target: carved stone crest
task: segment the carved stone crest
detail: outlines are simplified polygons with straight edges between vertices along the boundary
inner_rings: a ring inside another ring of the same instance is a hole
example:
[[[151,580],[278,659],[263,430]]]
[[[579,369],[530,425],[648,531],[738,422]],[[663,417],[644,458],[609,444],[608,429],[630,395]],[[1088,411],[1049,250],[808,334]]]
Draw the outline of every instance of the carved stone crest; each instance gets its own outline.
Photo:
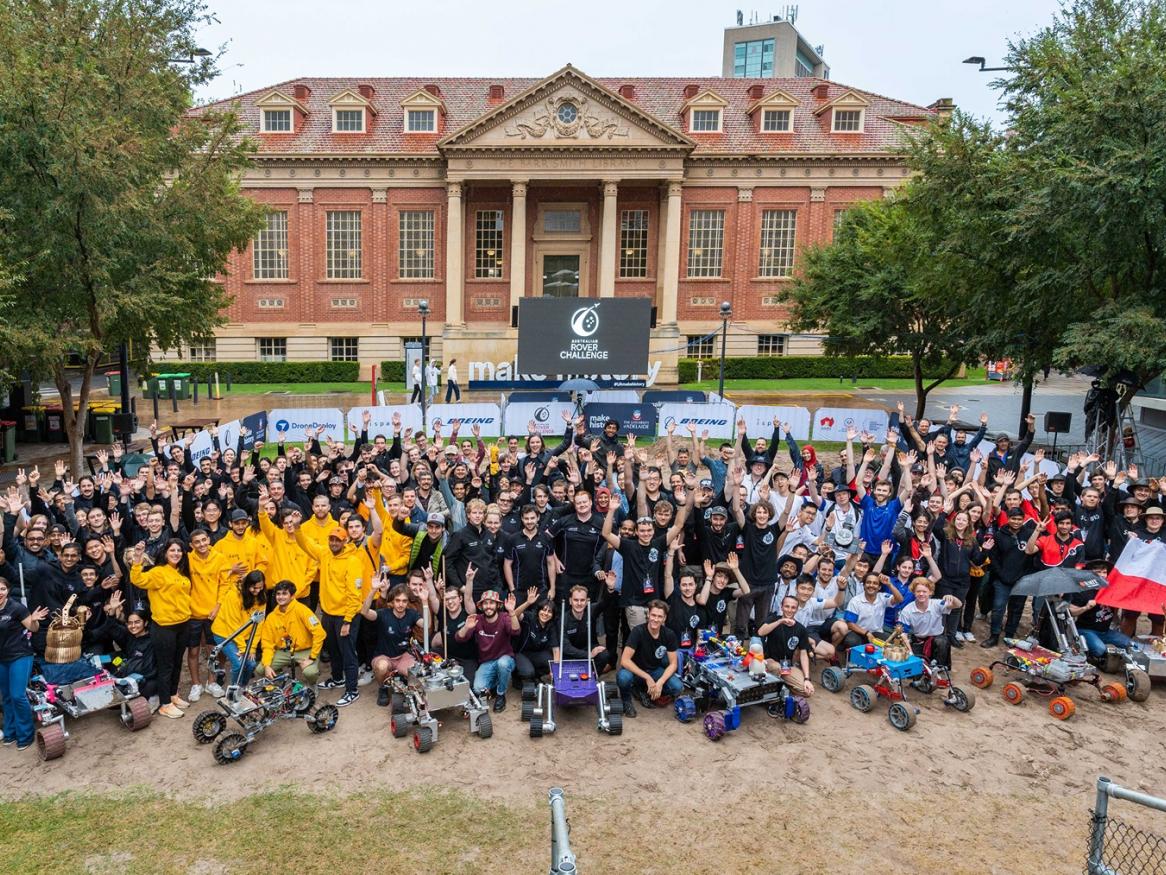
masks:
[[[543,139],[550,131],[556,139],[578,138],[581,130],[586,130],[590,139],[628,137],[628,129],[610,116],[603,118],[590,110],[590,101],[582,96],[563,95],[558,97],[548,98],[532,117],[517,120],[505,129],[506,136],[524,139]]]

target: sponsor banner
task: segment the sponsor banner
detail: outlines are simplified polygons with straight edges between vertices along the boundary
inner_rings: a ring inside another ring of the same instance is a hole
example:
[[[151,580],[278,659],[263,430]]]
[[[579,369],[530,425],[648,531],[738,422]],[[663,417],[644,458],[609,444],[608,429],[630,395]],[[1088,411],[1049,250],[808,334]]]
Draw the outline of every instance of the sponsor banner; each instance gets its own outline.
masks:
[[[394,413],[400,415],[402,432],[406,429],[411,429],[415,433],[421,429],[421,414],[419,405],[403,405],[397,406],[353,407],[347,413],[347,422],[350,427],[349,434],[354,437],[359,435],[363,421],[363,414],[366,410],[372,415],[368,428],[368,436],[370,443],[378,435],[384,435],[391,443],[393,432],[392,417]],[[355,427],[356,431],[352,432],[351,427]]]
[[[343,441],[346,437],[345,423],[342,412],[336,408],[277,408],[268,412],[268,423],[274,441],[275,431],[287,431],[286,440],[291,443],[302,443],[304,439],[304,431],[308,428],[323,428],[323,432],[334,440]]]
[[[621,435],[632,434],[653,437],[657,434],[657,411],[654,405],[615,403],[587,403],[584,408],[587,433],[598,434],[602,432],[604,423],[610,418],[620,423],[619,431]]]
[[[710,438],[731,438],[735,432],[735,406],[728,403],[717,404],[668,402],[658,405],[658,436],[666,435],[669,424],[674,422],[676,426],[674,437],[689,440],[688,424],[694,425],[698,436],[707,431]]]
[[[566,425],[561,416],[565,412],[571,415],[574,411],[574,405],[568,402],[558,401],[527,401],[513,402],[506,404],[504,419],[504,430],[507,435],[523,436],[528,434],[528,426],[532,421],[536,432],[545,438],[550,435],[560,435],[565,431]]]
[[[244,435],[243,450],[252,450],[256,441],[266,441],[267,419],[267,411],[260,411],[255,413],[219,426],[219,434],[220,448],[224,451],[228,449],[237,450],[241,425],[248,429],[248,433]]]
[[[651,302],[646,298],[610,298],[586,300],[575,298],[538,297],[522,299],[519,303],[519,333],[516,371],[532,375],[564,373],[583,374],[597,371],[615,377],[647,374],[651,313]]]
[[[602,389],[586,393],[585,401],[589,403],[618,403],[635,404],[642,403],[638,392],[631,389]]]
[[[748,437],[752,439],[763,437],[769,440],[773,431],[773,420],[776,416],[778,421],[789,425],[795,439],[801,441],[808,440],[810,435],[810,413],[807,409],[799,407],[764,405],[743,405],[737,409],[737,418],[745,420]]]
[[[210,455],[213,451],[213,438],[208,430],[203,430],[196,433],[194,441],[191,445],[190,449],[192,461],[196,463],[202,458]]]
[[[459,438],[472,436],[471,427],[475,424],[479,426],[481,437],[497,437],[501,435],[501,412],[498,403],[479,403],[434,404],[429,406],[427,412],[427,421],[431,429],[434,422],[440,420],[444,433],[448,435],[450,431],[450,424],[456,419],[461,420],[462,425],[459,434]]]
[[[854,408],[824,407],[817,410],[812,416],[813,438],[817,441],[845,441],[847,428],[852,426],[860,433],[865,431],[875,435],[877,441],[881,442],[885,437],[888,425],[889,417],[885,410],[874,408]]]

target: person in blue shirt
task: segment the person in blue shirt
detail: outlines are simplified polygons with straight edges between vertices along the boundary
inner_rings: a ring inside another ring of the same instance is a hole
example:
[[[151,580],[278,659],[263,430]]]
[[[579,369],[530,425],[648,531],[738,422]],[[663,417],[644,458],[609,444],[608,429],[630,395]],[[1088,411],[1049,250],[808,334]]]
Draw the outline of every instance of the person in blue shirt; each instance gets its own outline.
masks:
[[[863,481],[867,468],[879,456],[879,451],[868,449],[864,454],[862,463],[856,475],[851,479],[855,482],[856,498],[862,513],[859,538],[869,545],[879,544],[892,539],[895,523],[902,508],[904,498],[911,494],[912,486],[911,469],[917,458],[913,451],[907,454],[898,495],[893,495],[893,486],[886,478],[889,473],[894,452],[893,444],[883,447],[884,462],[874,481],[873,489],[868,493]],[[848,469],[854,465],[850,461]]]

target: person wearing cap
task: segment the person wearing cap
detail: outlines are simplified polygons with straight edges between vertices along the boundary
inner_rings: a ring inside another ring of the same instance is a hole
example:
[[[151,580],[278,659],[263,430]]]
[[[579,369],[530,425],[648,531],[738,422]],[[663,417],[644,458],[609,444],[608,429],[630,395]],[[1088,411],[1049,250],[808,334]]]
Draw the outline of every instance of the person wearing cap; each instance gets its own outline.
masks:
[[[229,533],[213,546],[213,552],[222,559],[226,567],[239,565],[245,569],[244,573],[254,570],[266,571],[262,558],[258,537],[251,527],[251,518],[245,510],[235,508],[228,516]]]
[[[320,686],[329,689],[344,686],[345,692],[337,702],[337,706],[346,706],[360,698],[357,688],[359,677],[353,621],[360,611],[363,593],[362,564],[348,538],[347,530],[337,524],[328,534],[328,548],[321,549],[304,535],[302,526],[296,532],[297,544],[319,563],[319,591],[323,625],[329,652],[332,676]]]
[[[826,543],[837,553],[852,555],[859,550],[859,533],[861,526],[861,510],[852,502],[853,492],[848,484],[837,484],[833,493],[834,504],[827,514],[824,525]]]
[[[474,640],[477,646],[479,662],[474,682],[475,690],[483,696],[492,691],[495,695],[493,710],[500,713],[506,706],[506,695],[515,666],[514,653],[511,638],[519,633],[521,628],[521,610],[517,610],[514,593],[508,594],[506,601],[506,611],[499,611],[502,602],[497,591],[491,589],[482,593],[477,603],[477,612],[471,614],[456,635],[459,640]]]
[[[256,667],[269,679],[293,664],[300,668],[302,680],[309,685],[315,685],[319,677],[319,656],[325,641],[325,632],[318,618],[308,607],[295,598],[295,584],[290,581],[279,581],[274,588],[276,607],[267,613],[259,631],[262,663]]]
[[[725,562],[729,555],[733,553],[740,533],[740,528],[735,521],[729,521],[729,511],[722,505],[718,504],[710,508],[705,512],[697,512],[692,515],[693,525],[699,547],[699,554],[703,559],[715,564]]]
[[[727,624],[729,602],[733,594],[727,590],[730,583],[736,584],[738,594],[748,593],[749,586],[740,570],[739,558],[736,552],[730,552],[725,560],[714,565],[709,559],[704,561],[705,584],[697,595],[697,601],[705,609],[705,627],[710,629],[718,636],[723,635]]]
[[[1032,442],[1035,435],[1035,415],[1030,414],[1025,418],[1024,433],[1021,437],[1019,444],[1013,446],[1011,438],[1007,434],[1002,432],[997,434],[994,439],[995,447],[988,457],[987,462],[987,477],[990,482],[994,481],[997,473],[1003,470],[1016,473],[1024,456]]]
[[[700,464],[707,468],[710,473],[711,484],[715,501],[722,501],[728,468],[732,461],[734,453],[733,443],[723,441],[718,448],[718,454],[715,458],[705,452],[703,440],[697,438],[696,424],[689,422],[687,426],[693,446],[692,458],[700,460]]]
[[[1105,498],[1105,506],[1111,509],[1108,519],[1107,532],[1107,555],[1110,561],[1115,561],[1124,548],[1131,534],[1139,528],[1143,508],[1141,502],[1131,496],[1124,496],[1118,503],[1117,498],[1118,490],[1110,489]]]
[[[981,645],[984,649],[998,646],[1002,630],[1006,638],[1015,638],[1025,603],[1025,597],[1011,597],[1011,589],[1029,571],[1031,564],[1027,547],[1030,541],[1035,541],[1038,530],[1038,521],[1027,518],[1024,510],[1016,506],[1007,512],[1007,525],[997,529],[993,550],[989,551],[993,570],[993,598],[989,636]]]

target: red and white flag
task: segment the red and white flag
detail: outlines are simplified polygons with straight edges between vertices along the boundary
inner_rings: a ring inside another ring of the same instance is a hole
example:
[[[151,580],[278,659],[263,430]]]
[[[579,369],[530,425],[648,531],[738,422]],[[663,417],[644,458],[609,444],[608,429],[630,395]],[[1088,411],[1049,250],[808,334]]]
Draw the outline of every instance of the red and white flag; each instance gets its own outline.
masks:
[[[1108,585],[1099,592],[1096,598],[1097,603],[1123,609],[1158,614],[1163,613],[1166,602],[1166,543],[1159,541],[1148,542],[1135,538],[1128,541],[1113,568],[1108,575]]]

